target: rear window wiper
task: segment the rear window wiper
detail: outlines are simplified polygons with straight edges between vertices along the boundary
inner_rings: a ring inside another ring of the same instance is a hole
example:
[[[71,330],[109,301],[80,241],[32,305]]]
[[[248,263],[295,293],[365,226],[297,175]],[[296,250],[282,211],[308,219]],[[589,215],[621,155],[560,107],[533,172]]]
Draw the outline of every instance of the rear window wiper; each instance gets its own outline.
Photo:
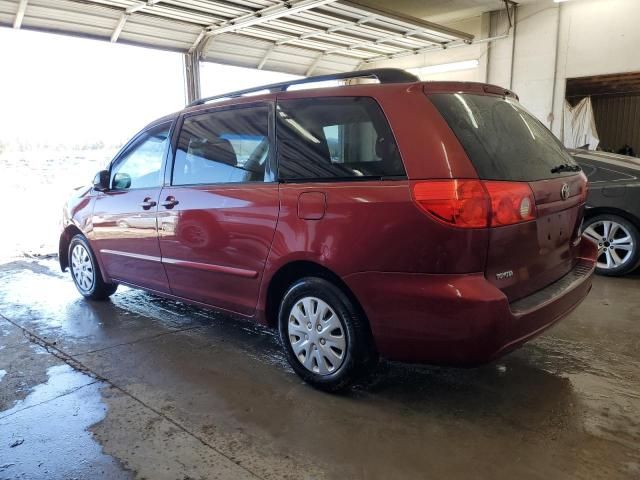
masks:
[[[551,173],[570,172],[577,172],[582,170],[580,166],[573,164],[566,163],[553,167],[550,171]]]

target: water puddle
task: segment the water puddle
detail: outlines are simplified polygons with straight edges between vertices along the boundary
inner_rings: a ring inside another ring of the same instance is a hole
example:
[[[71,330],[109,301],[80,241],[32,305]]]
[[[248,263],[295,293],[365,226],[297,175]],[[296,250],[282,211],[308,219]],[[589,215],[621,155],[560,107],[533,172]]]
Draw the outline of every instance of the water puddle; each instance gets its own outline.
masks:
[[[46,383],[35,386],[26,398],[15,403],[13,407],[0,413],[0,478],[129,478],[129,476],[113,458],[102,453],[102,449],[87,429],[105,417],[106,407],[102,400],[100,392],[101,384],[89,376],[75,371],[65,364],[52,367],[47,370],[48,379]]]

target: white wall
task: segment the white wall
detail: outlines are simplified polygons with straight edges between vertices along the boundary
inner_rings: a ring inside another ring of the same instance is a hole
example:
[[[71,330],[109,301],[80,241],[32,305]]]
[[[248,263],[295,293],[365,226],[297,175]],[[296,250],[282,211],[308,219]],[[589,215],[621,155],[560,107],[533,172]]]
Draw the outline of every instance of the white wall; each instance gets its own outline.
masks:
[[[486,81],[513,89],[519,96],[522,103],[558,135],[561,127],[561,112],[565,91],[566,78],[633,71],[640,71],[640,0],[571,0],[558,4],[550,0],[542,0],[518,7],[515,43],[512,36],[486,44],[481,44],[427,53],[385,62],[375,66],[396,66],[404,68],[432,65],[475,59],[480,60],[480,66],[474,71],[452,72],[444,77],[453,80]],[[505,19],[489,32],[486,15],[458,22],[449,26],[474,34],[479,39],[505,32],[506,26]],[[513,70],[511,63],[513,47],[514,53]],[[443,74],[438,74],[437,79],[443,79]]]
[[[523,105],[548,126],[552,109],[552,95],[554,82],[555,56],[559,8],[557,4],[548,0],[530,5],[526,5],[518,9],[515,39],[515,51],[511,89],[518,94]]]
[[[640,71],[640,0],[574,0],[561,4],[557,78],[555,100],[553,132],[558,133],[560,128],[561,109],[565,94],[565,79],[595,75]]]

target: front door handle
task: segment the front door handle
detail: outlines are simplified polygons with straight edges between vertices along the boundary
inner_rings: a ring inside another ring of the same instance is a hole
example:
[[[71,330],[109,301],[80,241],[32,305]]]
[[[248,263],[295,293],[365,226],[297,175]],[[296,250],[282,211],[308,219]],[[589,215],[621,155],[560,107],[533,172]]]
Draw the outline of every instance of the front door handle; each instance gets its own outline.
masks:
[[[170,196],[169,196],[160,204],[164,207],[168,209],[172,209],[175,205],[179,204],[179,201],[174,198],[176,197]]]
[[[148,210],[153,207],[157,205],[158,204],[149,197],[146,197],[140,205],[144,210]]]

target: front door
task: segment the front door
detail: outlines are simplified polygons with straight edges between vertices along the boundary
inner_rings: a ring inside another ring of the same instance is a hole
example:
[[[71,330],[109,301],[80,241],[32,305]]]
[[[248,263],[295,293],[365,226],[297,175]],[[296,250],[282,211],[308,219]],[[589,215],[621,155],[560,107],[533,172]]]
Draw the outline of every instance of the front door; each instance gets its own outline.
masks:
[[[263,271],[274,233],[279,209],[277,183],[271,182],[268,165],[270,154],[269,120],[271,108],[269,104],[262,103],[223,109],[219,108],[185,117],[178,140],[170,187],[163,188],[160,196],[158,217],[162,258],[173,294],[250,316],[254,312]]]
[[[153,127],[138,135],[124,151],[116,158],[111,167],[110,190],[97,196],[92,216],[94,249],[101,259],[106,272],[112,279],[163,292],[169,293],[168,281],[161,261],[157,225],[158,201],[164,173],[163,168],[171,123],[164,123]]]

